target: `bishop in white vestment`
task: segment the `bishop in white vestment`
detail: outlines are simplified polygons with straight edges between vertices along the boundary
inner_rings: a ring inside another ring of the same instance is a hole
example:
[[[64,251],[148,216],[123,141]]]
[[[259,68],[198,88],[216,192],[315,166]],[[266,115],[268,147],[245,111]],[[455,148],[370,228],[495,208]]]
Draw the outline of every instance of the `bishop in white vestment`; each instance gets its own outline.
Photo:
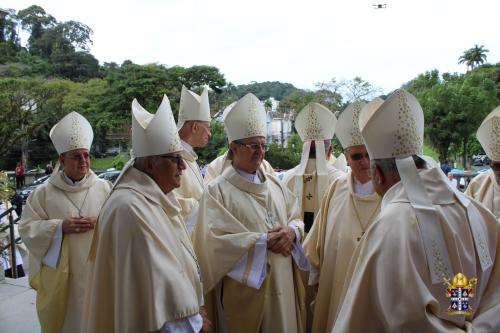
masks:
[[[304,233],[295,197],[274,177],[264,172],[261,166],[265,150],[265,115],[262,103],[253,94],[248,94],[237,103],[226,119],[230,148],[233,153],[232,165],[226,168],[220,176],[210,182],[201,202],[199,215],[193,235],[194,247],[200,263],[206,300],[210,299],[212,306],[209,312],[215,323],[215,332],[263,333],[280,332],[304,332],[305,317],[302,286],[298,269],[308,269],[308,262],[299,243]]]
[[[89,266],[87,261],[96,219],[111,189],[111,184],[107,181],[98,178],[90,169],[89,151],[93,137],[92,128],[86,119],[75,111],[66,116],[51,129],[50,137],[59,155],[59,162],[64,170],[55,170],[47,181],[36,189],[28,198],[19,227],[19,232],[30,253],[29,267],[30,285],[37,291],[36,306],[42,332],[78,332],[82,325],[83,304]]]
[[[332,332],[500,332],[500,284],[500,259],[499,255],[500,226],[493,215],[477,202],[451,188],[448,181],[439,168],[427,164],[421,156],[423,144],[424,123],[423,112],[415,97],[403,90],[397,90],[374,112],[361,129],[372,163],[372,178],[376,191],[383,196],[380,214],[364,236],[356,250],[357,262],[351,266],[352,277]],[[461,297],[452,296],[459,290]]]
[[[84,332],[94,333],[103,332],[133,333],[138,332],[206,332],[209,326],[201,310],[203,299],[198,263],[185,225],[181,215],[181,207],[172,190],[180,185],[182,172],[186,169],[181,154],[182,148],[168,99],[166,95],[154,116],[142,108],[135,99],[132,104],[132,142],[135,158],[127,164],[118,178],[111,194],[104,206],[98,221],[89,260],[93,263],[86,295]]]
[[[338,130],[337,135],[346,155],[350,169],[347,173],[333,182],[323,200],[316,220],[304,243],[304,248],[311,263],[311,272],[309,278],[309,284],[318,288],[314,305],[312,332],[328,332],[333,328],[337,312],[340,306],[345,285],[349,283],[350,277],[348,273],[348,268],[352,260],[354,252],[365,232],[374,221],[380,210],[380,197],[374,190],[370,173],[369,158],[359,130],[359,118],[362,113],[365,117],[384,102],[379,98],[365,105],[359,102],[355,102],[347,107],[341,114],[337,123]]]
[[[500,216],[500,106],[492,111],[485,119],[478,130],[476,135],[483,148],[490,160],[490,171],[481,173],[474,178],[469,184],[465,193],[480,202],[490,210],[498,219]]]
[[[175,189],[174,192],[182,208],[182,214],[188,226],[188,230],[192,229],[193,223],[204,188],[204,182],[197,161],[198,157],[193,148],[205,147],[211,135],[210,124],[211,119],[208,95],[208,90],[205,86],[200,96],[183,86],[182,88],[177,127],[183,148],[182,155],[187,168],[182,174],[181,186]]]

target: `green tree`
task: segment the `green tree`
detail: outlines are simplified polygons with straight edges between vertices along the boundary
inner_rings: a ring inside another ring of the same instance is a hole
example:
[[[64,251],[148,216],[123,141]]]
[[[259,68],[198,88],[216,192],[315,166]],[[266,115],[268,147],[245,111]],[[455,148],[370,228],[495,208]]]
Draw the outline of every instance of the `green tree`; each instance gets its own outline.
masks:
[[[25,9],[19,11],[17,15],[20,21],[22,28],[30,33],[30,36],[28,40],[28,44],[30,52],[37,55],[43,55],[37,44],[38,40],[42,37],[44,33],[48,28],[53,27],[56,23],[55,18],[51,15],[47,14],[43,8],[37,5],[33,5]]]
[[[8,10],[0,10],[0,63],[4,63],[8,61],[12,61],[19,50],[21,50],[20,40],[17,31],[18,22],[17,17],[14,10],[10,9]]]
[[[432,71],[421,75],[407,85],[407,89],[417,97],[424,111],[426,124],[425,129],[427,138],[439,154],[441,160],[447,160],[452,148],[458,151],[462,154],[464,168],[467,164],[468,146],[475,140],[474,134],[484,118],[496,104],[496,92],[495,83],[490,79],[478,73],[470,72],[464,75],[443,73],[442,78],[437,79],[437,71]]]
[[[466,64],[468,69],[472,70],[478,66],[485,63],[487,58],[486,53],[490,51],[486,49],[485,50],[484,45],[478,46],[476,43],[474,47],[464,51],[463,55],[459,57],[459,64]]]

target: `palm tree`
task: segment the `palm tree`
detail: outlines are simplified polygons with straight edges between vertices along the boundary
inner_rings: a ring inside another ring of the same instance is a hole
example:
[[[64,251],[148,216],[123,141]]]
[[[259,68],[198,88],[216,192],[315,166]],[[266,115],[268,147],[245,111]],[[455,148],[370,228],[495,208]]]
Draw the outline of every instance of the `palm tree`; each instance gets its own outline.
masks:
[[[466,64],[468,69],[470,68],[472,70],[478,66],[483,64],[486,60],[487,58],[486,53],[490,51],[486,49],[485,50],[484,45],[478,46],[476,43],[473,48],[466,50],[463,55],[458,58],[459,62],[457,63],[461,64],[465,63]]]

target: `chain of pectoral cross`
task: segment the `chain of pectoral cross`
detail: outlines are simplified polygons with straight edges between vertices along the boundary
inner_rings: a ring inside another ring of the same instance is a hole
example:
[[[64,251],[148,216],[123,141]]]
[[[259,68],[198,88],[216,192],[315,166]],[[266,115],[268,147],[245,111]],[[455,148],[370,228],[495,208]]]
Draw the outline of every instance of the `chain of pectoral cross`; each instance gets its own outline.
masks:
[[[275,224],[274,217],[273,213],[270,211],[268,211],[267,214],[266,220],[265,218],[267,224],[274,228]]]

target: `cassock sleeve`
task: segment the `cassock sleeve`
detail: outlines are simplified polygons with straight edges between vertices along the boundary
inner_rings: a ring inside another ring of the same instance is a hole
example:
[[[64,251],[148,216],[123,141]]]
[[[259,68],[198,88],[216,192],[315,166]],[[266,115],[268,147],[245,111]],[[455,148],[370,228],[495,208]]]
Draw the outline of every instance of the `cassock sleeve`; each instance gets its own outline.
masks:
[[[44,190],[40,188],[36,190],[29,196],[22,215],[21,221],[19,224],[19,232],[31,255],[38,260],[41,261],[46,254],[53,241],[58,226],[62,225],[63,219],[50,219],[45,211],[41,202],[45,193],[38,190]]]
[[[253,248],[249,249],[248,253],[243,256],[227,275],[233,279],[243,284],[255,289],[260,289],[267,273],[267,234],[262,234],[262,236],[258,239]]]
[[[166,323],[165,324],[160,331],[160,333],[196,333],[200,332],[203,324],[203,320],[200,314],[196,314],[189,317],[183,319],[171,321]]]
[[[58,225],[52,241],[47,253],[44,257],[42,261],[44,264],[52,268],[56,268],[59,260],[62,242],[63,237],[62,232],[62,223]]]

